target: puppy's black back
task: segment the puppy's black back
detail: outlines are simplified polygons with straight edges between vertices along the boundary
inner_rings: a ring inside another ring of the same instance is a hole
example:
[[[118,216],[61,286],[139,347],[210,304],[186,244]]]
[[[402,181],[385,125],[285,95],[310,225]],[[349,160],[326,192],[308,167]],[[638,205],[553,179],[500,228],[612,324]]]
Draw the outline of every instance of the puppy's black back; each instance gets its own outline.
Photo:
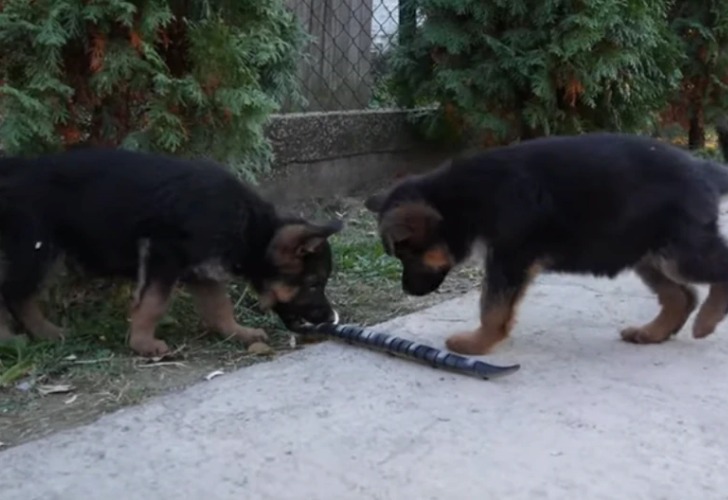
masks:
[[[522,253],[524,261],[548,255],[553,270],[613,275],[633,264],[647,252],[659,250],[676,238],[690,238],[690,228],[715,225],[717,218],[717,204],[722,190],[703,173],[716,165],[697,159],[680,149],[645,137],[608,133],[544,138],[496,149],[456,160],[434,172],[404,183],[393,192],[386,203],[389,207],[406,199],[424,199],[444,216],[443,235],[458,260],[463,259],[476,239],[485,239],[492,245],[516,253]]]
[[[29,159],[0,159],[0,217],[6,219],[35,219],[38,227],[50,234],[37,234],[38,239],[51,238],[69,254],[81,260],[89,271],[104,274],[134,275],[138,266],[138,242],[145,238],[152,238],[155,250],[183,265],[193,264],[214,255],[237,262],[259,260],[274,231],[276,218],[274,209],[222,167],[212,163],[120,150],[80,149],[64,153]]]

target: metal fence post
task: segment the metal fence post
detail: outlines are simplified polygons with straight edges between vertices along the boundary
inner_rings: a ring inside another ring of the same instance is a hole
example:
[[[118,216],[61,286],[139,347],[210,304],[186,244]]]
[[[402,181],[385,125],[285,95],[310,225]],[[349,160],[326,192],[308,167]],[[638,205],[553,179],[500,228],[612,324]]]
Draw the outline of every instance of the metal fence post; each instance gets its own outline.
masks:
[[[406,47],[411,45],[414,41],[416,35],[417,9],[417,0],[399,0],[398,11],[399,18],[398,21],[398,42],[401,47]],[[408,95],[399,95],[397,99],[398,105],[405,108],[412,108],[414,105],[414,99]]]

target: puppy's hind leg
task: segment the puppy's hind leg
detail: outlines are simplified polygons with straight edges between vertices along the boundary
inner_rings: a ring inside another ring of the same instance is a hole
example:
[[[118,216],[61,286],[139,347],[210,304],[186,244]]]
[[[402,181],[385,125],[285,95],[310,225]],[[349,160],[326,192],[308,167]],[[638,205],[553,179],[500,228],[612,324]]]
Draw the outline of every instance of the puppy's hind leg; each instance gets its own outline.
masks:
[[[677,249],[676,254],[679,273],[691,281],[698,283],[710,283],[709,293],[699,309],[693,325],[693,338],[704,338],[711,334],[728,313],[728,248],[717,230],[715,230],[702,234],[690,244]]]
[[[709,292],[699,310],[693,325],[693,338],[704,338],[713,333],[719,323],[721,322],[728,312],[728,282],[723,283],[715,283],[710,285]]]
[[[51,247],[51,241],[27,237],[29,233],[21,232],[8,232],[4,236],[1,250],[5,260],[4,266],[5,270],[0,289],[7,311],[15,317],[29,332],[35,339],[58,340],[64,337],[62,329],[46,319],[38,304],[37,297],[42,284],[53,264],[58,257]]]
[[[163,340],[156,338],[156,328],[168,309],[172,290],[174,283],[151,280],[140,293],[139,298],[132,306],[131,319],[131,329],[129,339],[129,347],[140,355],[147,357],[159,357],[169,354],[170,350],[167,344]]]
[[[647,258],[635,266],[635,272],[648,287],[656,294],[661,307],[660,311],[653,320],[641,326],[629,327],[621,331],[621,338],[628,342],[643,344],[663,342],[676,333],[682,328],[697,304],[697,295],[693,287],[676,282],[666,275],[654,261]]]
[[[138,252],[138,269],[137,284],[133,297],[131,308],[131,325],[129,339],[129,347],[140,355],[147,357],[162,357],[170,352],[168,345],[163,340],[156,338],[156,329],[159,322],[167,312],[169,306],[172,290],[176,281],[175,267],[171,261],[165,263],[163,256],[152,256],[151,251],[151,244],[149,240],[145,239],[139,241]]]

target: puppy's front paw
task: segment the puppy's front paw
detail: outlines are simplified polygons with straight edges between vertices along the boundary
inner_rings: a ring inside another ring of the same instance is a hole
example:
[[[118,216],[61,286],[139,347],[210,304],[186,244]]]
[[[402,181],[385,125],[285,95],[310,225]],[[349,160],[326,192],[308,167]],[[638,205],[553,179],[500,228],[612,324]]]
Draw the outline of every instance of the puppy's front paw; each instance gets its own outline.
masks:
[[[141,356],[151,358],[160,358],[169,354],[170,350],[167,344],[163,340],[147,337],[140,337],[136,338],[132,337],[129,342],[131,349]]]
[[[450,336],[446,341],[446,347],[453,352],[465,355],[485,355],[502,339],[502,335],[497,338],[488,335],[480,329],[472,331],[458,333]]]
[[[32,331],[31,330],[31,335],[37,339],[52,341],[61,341],[65,339],[65,333],[63,329],[50,322],[46,321],[39,327]]]
[[[640,344],[654,344],[663,342],[669,339],[671,335],[669,331],[659,331],[648,326],[632,327],[624,328],[620,333],[621,339],[629,343]]]

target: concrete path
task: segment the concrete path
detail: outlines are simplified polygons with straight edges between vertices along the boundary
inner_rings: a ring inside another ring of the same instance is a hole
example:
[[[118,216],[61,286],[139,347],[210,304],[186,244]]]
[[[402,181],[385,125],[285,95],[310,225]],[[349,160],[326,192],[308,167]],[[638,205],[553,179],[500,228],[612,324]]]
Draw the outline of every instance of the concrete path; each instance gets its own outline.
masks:
[[[617,330],[627,324],[651,319],[657,304],[633,276],[613,281],[552,276],[542,277],[528,293],[513,339],[488,359],[500,363],[521,362],[522,370],[498,381],[481,381],[438,371],[381,354],[332,342],[317,345],[271,363],[261,364],[112,415],[88,426],[0,452],[0,496],[3,500],[128,498],[133,499],[276,499],[618,499],[728,499],[728,324],[706,341],[692,340],[688,328],[675,340],[659,346],[632,346],[618,340]],[[477,297],[474,293],[382,326],[398,334],[440,346],[448,332],[475,325]]]

